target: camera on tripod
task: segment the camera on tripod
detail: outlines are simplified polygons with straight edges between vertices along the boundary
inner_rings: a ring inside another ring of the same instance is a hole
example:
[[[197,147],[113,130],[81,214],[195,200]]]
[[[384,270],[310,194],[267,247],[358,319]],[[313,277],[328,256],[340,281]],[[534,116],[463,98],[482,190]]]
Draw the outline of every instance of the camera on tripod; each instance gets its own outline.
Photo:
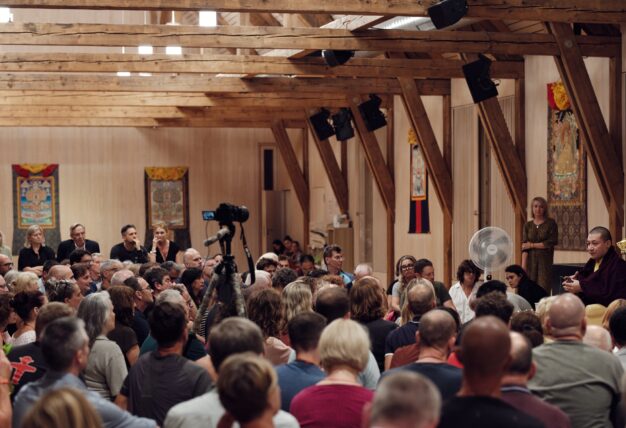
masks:
[[[249,210],[244,206],[238,206],[226,203],[221,203],[215,211],[202,211],[203,220],[208,221],[214,220],[221,224],[230,224],[236,222],[243,223],[247,221],[249,217]]]

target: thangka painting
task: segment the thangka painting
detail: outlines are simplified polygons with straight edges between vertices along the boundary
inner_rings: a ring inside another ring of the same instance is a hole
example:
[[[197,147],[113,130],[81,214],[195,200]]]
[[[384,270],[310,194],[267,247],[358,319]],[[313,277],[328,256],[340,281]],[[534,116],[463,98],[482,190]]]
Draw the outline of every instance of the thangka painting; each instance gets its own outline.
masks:
[[[548,84],[548,202],[550,209],[550,214],[558,224],[559,230],[559,244],[556,249],[567,250],[584,250],[587,233],[586,188],[586,157],[581,143],[579,131],[575,116],[571,109],[569,100],[562,82]]]
[[[429,233],[430,229],[429,222],[428,191],[428,175],[425,160],[415,132],[410,128],[408,136],[408,140],[410,147],[410,200],[409,233]]]
[[[13,247],[16,252],[23,247],[27,229],[31,226],[38,225],[44,230],[45,244],[55,250],[60,242],[59,219],[58,207],[59,203],[58,184],[58,164],[15,164],[11,166],[13,171],[14,217]]]
[[[152,228],[155,224],[162,223],[166,224],[172,235],[170,239],[174,241],[182,248],[187,248],[191,247],[189,229],[188,174],[188,167],[147,167],[145,171],[145,187],[147,220],[146,241],[146,248],[152,245]]]

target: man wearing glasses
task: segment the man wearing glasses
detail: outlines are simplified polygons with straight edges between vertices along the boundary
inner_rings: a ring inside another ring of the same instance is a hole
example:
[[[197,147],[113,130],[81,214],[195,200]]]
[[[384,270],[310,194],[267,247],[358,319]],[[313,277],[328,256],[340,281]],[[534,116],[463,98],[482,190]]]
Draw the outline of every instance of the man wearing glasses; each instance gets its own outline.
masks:
[[[7,272],[13,269],[13,263],[11,258],[3,254],[0,254],[0,275],[4,276]]]

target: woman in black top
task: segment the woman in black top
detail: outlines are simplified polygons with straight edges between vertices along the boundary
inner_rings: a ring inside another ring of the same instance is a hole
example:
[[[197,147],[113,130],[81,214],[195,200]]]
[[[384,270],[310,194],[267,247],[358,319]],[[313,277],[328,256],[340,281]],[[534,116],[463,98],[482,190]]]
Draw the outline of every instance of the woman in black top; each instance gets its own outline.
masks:
[[[510,287],[516,290],[517,293],[528,301],[534,308],[537,302],[543,298],[548,296],[548,293],[539,285],[530,279],[522,267],[518,265],[510,265],[505,270],[505,277]]]
[[[46,260],[55,260],[55,252],[49,247],[45,246],[45,239],[43,229],[38,225],[33,225],[28,228],[24,248],[21,249],[19,253],[18,268],[19,271],[33,272],[39,276],[41,276],[43,269],[43,265]]]
[[[173,261],[180,264],[183,258],[179,254],[181,250],[177,244],[169,239],[169,229],[165,223],[158,223],[153,226],[153,234],[154,236],[151,250],[149,254],[149,258],[151,262],[162,263],[166,261]]]

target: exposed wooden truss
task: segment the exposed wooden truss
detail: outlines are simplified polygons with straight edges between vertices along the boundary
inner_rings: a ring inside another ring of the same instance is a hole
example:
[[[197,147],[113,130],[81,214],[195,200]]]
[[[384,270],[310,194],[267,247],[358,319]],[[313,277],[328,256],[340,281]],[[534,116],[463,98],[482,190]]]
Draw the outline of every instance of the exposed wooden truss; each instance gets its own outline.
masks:
[[[157,25],[66,24],[27,23],[16,23],[0,25],[0,44],[7,45],[101,46],[124,47],[144,45],[159,46],[175,45],[187,48],[218,48],[277,49],[267,56],[282,56],[280,49],[320,50],[325,49],[400,52],[442,52],[488,53],[507,55],[559,55],[559,50],[553,36],[549,34],[535,34],[492,32],[371,30],[356,32],[343,29],[227,26],[212,27]],[[576,40],[584,56],[616,56],[620,54],[621,42],[619,37],[578,36]]]
[[[439,0],[345,0],[341,1],[329,0],[273,0],[269,2],[265,0],[4,0],[3,5],[9,7],[23,7],[73,9],[172,10],[212,10],[219,11],[336,14],[365,15],[426,16],[428,8]],[[468,0],[469,9],[466,16],[491,19],[509,19],[539,21],[604,23],[617,23],[626,22],[626,3],[620,0]]]
[[[268,57],[249,55],[207,55],[189,54],[174,56],[161,54],[157,55],[70,53],[2,53],[0,57],[0,72],[74,72],[78,73],[93,72],[101,73],[108,72],[181,73],[298,75],[305,76],[369,77],[452,78],[462,78],[462,61],[442,59],[425,60],[401,59],[375,59],[355,58],[338,67],[330,67],[320,58],[306,58],[295,60],[278,57]],[[496,61],[491,68],[491,75],[495,78],[520,78],[524,72],[524,64],[519,62],[508,62]]]

